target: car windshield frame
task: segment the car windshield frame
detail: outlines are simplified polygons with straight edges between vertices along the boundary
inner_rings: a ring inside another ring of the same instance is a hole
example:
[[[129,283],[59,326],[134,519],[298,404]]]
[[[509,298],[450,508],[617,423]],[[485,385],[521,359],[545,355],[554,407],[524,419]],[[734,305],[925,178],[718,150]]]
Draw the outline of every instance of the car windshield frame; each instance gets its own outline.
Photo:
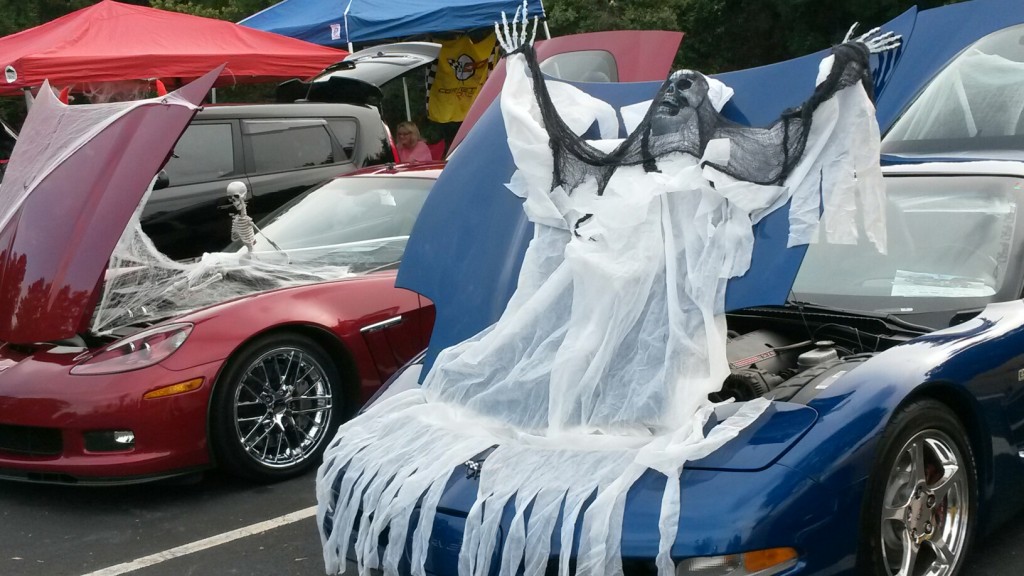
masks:
[[[857,245],[811,244],[793,286],[793,300],[812,302],[847,310],[891,314],[934,327],[943,327],[965,310],[980,310],[990,303],[1018,299],[1024,287],[1024,218],[1020,217],[1019,208],[1024,202],[1024,178],[1010,175],[964,174],[887,174],[886,179],[889,199],[887,212],[888,252],[883,256],[864,238]],[[955,229],[975,231],[987,230],[986,223],[999,223],[982,238],[957,235]],[[991,277],[982,274],[989,265],[994,267]]]

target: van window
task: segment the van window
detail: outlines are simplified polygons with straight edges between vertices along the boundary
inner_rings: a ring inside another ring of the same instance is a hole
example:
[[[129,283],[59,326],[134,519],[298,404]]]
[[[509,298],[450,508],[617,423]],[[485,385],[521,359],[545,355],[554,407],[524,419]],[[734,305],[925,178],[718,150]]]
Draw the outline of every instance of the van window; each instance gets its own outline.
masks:
[[[336,162],[334,150],[326,121],[318,119],[244,120],[242,133],[248,136],[252,151],[253,172],[259,173],[291,170],[299,168],[332,164]]]
[[[350,118],[340,119],[328,119],[330,126],[346,157],[340,160],[345,161],[351,160],[354,154],[358,129],[358,124],[355,120]]]
[[[228,123],[205,123],[189,125],[175,146],[173,155],[165,167],[171,186],[216,180],[233,174],[235,153],[233,145],[232,126]]]

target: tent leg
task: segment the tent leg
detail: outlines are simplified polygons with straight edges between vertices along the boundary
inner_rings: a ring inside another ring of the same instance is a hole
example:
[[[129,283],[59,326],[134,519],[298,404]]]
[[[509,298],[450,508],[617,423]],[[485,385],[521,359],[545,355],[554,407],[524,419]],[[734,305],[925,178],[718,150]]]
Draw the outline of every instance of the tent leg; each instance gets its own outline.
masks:
[[[211,91],[211,103],[216,104],[217,102],[217,92],[216,88],[212,88]]]
[[[407,121],[412,121],[409,95],[407,83],[407,79],[403,76],[402,80],[404,95],[406,113],[406,117]]]
[[[551,37],[547,21],[545,20],[543,23],[544,31],[546,40],[547,39],[551,39]]]
[[[26,110],[31,109],[34,99],[31,92],[31,88],[26,87],[22,89],[25,100],[26,106]]]

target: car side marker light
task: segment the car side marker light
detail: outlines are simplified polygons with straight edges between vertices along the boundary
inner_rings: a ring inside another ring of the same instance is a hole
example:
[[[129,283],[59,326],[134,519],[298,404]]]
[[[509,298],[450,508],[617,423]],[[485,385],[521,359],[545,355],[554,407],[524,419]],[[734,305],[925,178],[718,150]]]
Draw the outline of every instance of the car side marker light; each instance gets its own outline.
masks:
[[[152,399],[166,397],[184,393],[199,389],[202,386],[204,379],[200,377],[183,382],[155,389],[145,393],[143,396],[144,399]]]
[[[683,560],[677,564],[676,575],[681,576],[696,574],[707,576],[768,576],[782,572],[796,565],[798,556],[796,550],[792,548],[784,547],[721,556],[699,557],[690,558]]]

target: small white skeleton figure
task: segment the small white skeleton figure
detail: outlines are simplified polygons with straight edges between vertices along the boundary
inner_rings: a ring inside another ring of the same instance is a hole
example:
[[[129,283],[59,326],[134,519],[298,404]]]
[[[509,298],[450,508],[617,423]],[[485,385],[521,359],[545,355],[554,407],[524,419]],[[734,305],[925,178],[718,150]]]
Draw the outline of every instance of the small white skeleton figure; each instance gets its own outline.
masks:
[[[246,247],[248,252],[251,256],[255,242],[256,229],[252,218],[247,215],[246,197],[248,192],[245,183],[238,181],[233,181],[227,187],[226,193],[229,200],[236,211],[232,216],[232,224],[230,237],[232,241],[241,241]]]

